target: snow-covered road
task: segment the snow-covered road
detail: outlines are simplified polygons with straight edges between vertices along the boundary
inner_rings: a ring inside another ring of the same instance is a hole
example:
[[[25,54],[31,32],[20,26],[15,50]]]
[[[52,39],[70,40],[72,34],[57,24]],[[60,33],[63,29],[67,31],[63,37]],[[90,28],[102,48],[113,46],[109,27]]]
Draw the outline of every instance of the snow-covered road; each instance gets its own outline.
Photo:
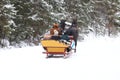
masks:
[[[45,59],[46,55],[42,53],[43,49],[41,46],[28,47],[20,48],[4,49],[0,49],[0,80],[120,80],[120,38],[114,38],[102,37],[95,38],[93,38],[87,39],[81,42],[78,42],[77,51],[77,52],[72,54],[69,58],[65,59],[61,58],[55,58]]]

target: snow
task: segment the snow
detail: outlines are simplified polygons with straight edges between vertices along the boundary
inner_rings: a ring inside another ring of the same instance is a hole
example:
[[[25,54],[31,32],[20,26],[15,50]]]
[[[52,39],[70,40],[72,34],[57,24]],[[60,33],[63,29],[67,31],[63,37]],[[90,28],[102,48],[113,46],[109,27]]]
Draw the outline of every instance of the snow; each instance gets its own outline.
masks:
[[[4,46],[9,46],[10,44],[8,40],[6,39],[1,39],[1,44]]]
[[[66,25],[70,25],[71,27],[72,23],[68,22],[65,22]]]
[[[44,51],[41,45],[37,46],[28,47],[20,48],[4,49],[0,49],[0,80],[120,80],[120,49],[120,38],[118,37],[114,38],[110,38],[106,36],[105,37],[101,37],[89,36],[91,37],[86,37],[84,41],[78,42],[77,51],[77,52],[72,54],[69,58],[65,59],[61,58],[53,58],[45,59],[46,55],[42,53]]]
[[[8,4],[3,7],[10,8],[14,8],[13,5],[9,4]]]

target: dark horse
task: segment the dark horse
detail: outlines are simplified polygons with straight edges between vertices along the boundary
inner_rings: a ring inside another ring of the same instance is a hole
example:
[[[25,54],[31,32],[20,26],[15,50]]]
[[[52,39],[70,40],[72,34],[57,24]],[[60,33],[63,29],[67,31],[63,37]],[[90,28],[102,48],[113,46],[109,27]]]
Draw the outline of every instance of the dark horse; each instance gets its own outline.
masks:
[[[75,53],[76,51],[77,43],[78,35],[78,31],[77,20],[75,19],[73,19],[72,24],[66,31],[64,34],[69,36],[73,36],[73,40],[75,41]],[[62,29],[64,29],[65,24],[64,23],[66,22],[64,21],[63,23],[64,25],[60,26],[64,28]]]

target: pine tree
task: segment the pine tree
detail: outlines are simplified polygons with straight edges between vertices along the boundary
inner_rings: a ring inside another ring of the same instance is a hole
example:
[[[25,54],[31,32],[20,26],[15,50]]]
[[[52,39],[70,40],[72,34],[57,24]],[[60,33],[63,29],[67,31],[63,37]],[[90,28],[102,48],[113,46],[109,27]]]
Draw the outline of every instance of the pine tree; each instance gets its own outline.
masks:
[[[9,40],[10,34],[11,34],[13,29],[10,27],[12,25],[11,22],[13,16],[15,12],[14,13],[13,9],[12,5],[11,5],[9,0],[4,1],[6,0],[2,0],[0,3],[0,32],[1,32],[0,36],[0,40],[2,40],[6,39]],[[0,43],[3,45],[4,47],[4,43]],[[2,41],[0,41],[0,42],[1,42]]]
[[[112,34],[116,34],[116,29],[115,25],[116,27],[115,23],[116,24],[115,20],[117,17],[115,19],[115,14],[120,11],[118,10],[120,9],[119,6],[120,3],[119,0],[107,0],[103,1],[99,0],[93,0],[92,3],[94,7],[94,13],[95,17],[94,15],[95,20],[94,21],[98,23],[100,25],[99,29],[96,29],[100,31],[98,33],[102,32],[101,29],[109,29],[108,30],[108,35],[110,36]],[[106,30],[105,31],[104,33],[106,33]]]

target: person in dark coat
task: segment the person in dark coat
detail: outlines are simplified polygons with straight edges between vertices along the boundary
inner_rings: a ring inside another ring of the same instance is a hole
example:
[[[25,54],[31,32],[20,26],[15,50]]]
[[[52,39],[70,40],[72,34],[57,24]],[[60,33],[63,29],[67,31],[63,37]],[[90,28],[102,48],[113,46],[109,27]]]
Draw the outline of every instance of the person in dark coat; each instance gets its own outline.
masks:
[[[73,40],[75,41],[75,52],[76,50],[77,42],[78,36],[78,32],[77,19],[73,19],[71,27],[65,31],[67,32],[63,33],[66,35],[73,36]]]
[[[60,22],[59,27],[61,31],[62,34],[63,32],[65,28],[66,23],[65,25],[66,20],[64,19],[63,18]]]

